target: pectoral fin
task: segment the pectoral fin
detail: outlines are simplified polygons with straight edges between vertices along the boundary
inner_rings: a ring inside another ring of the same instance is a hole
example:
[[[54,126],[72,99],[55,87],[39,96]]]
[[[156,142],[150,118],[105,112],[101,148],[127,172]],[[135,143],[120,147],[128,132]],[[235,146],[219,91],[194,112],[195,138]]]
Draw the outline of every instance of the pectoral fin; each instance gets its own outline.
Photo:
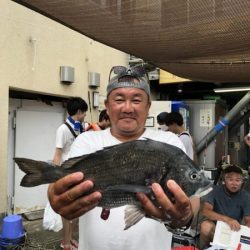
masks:
[[[139,207],[135,205],[127,205],[125,209],[124,219],[125,223],[125,227],[124,230],[126,230],[137,223],[144,217],[145,217],[145,213],[141,206]]]

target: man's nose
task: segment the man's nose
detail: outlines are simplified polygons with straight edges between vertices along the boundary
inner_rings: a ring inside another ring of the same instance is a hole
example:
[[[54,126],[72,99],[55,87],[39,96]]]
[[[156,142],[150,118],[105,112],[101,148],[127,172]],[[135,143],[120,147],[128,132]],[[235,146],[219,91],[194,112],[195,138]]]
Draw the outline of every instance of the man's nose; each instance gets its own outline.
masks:
[[[125,103],[124,101],[123,111],[128,113],[133,111],[133,109],[132,102],[130,101],[126,101]]]

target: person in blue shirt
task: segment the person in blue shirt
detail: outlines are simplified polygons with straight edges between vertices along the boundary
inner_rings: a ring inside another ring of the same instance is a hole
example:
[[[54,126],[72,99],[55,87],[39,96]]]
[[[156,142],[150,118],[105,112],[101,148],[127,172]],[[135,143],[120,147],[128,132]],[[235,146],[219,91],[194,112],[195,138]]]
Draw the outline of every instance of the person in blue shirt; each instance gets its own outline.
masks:
[[[200,249],[204,249],[209,246],[210,242],[212,242],[214,234],[217,221],[222,221],[230,226],[231,230],[236,231],[240,231],[241,224],[245,225],[249,227],[250,225],[250,194],[246,190],[242,189],[243,184],[244,180],[245,171],[236,165],[228,164],[224,169],[222,173],[222,183],[218,185],[214,186],[212,191],[202,198],[201,214],[206,218],[201,222],[200,231]]]

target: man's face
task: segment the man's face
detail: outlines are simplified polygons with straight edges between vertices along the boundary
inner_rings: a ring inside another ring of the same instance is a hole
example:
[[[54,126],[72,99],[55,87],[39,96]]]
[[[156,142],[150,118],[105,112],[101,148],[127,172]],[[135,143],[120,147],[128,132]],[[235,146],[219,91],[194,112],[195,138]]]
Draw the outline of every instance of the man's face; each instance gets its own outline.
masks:
[[[86,112],[81,112],[83,111],[79,110],[77,112],[77,121],[82,122],[83,122],[86,116]]]
[[[233,172],[225,174],[225,185],[228,190],[233,193],[237,192],[241,189],[243,182],[243,178],[241,174]]]
[[[105,120],[103,120],[100,122],[101,126],[102,129],[106,129],[106,128],[110,127],[110,120],[109,119],[107,120],[103,119]]]
[[[148,95],[142,90],[137,88],[117,88],[110,93],[106,102],[106,106],[107,112],[110,118],[111,124],[111,128],[113,133],[119,136],[129,136],[133,135],[134,136],[138,135],[139,137],[143,133],[144,129],[144,125],[148,114],[151,103],[150,103]]]

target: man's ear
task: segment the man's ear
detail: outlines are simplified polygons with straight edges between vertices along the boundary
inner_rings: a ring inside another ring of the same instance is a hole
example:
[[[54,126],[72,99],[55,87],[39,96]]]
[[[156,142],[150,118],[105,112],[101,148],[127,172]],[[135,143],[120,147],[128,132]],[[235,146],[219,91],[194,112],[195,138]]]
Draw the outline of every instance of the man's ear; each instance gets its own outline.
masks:
[[[149,102],[149,108],[150,108],[152,103],[150,99]]]
[[[225,185],[225,174],[223,172],[222,176],[221,180],[222,179],[221,183],[223,184],[221,185]]]
[[[109,116],[109,110],[108,105],[109,107],[108,102],[108,101],[109,100],[105,99],[104,103],[106,110],[106,111]]]

